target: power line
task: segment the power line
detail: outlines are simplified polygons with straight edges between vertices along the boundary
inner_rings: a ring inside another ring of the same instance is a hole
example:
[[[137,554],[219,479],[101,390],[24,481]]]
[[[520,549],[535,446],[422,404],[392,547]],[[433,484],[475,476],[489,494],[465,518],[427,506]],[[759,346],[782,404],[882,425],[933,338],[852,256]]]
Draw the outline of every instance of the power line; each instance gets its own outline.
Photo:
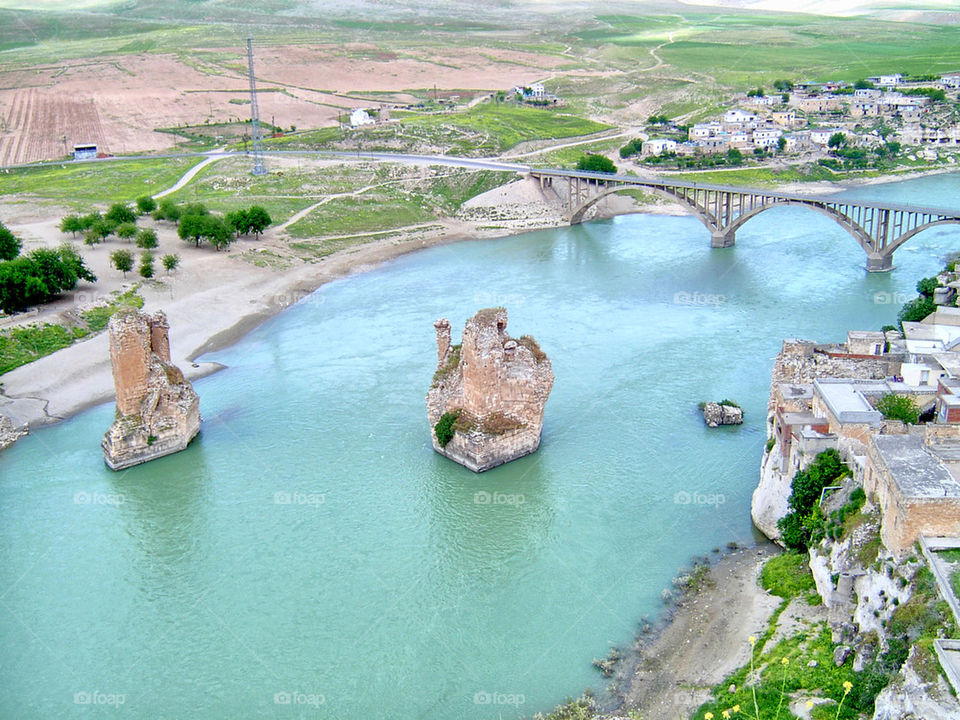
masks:
[[[251,131],[253,143],[254,164],[252,172],[253,175],[262,175],[267,173],[263,158],[263,148],[258,107],[256,85],[253,62],[252,37],[248,37],[247,42],[251,111]]]

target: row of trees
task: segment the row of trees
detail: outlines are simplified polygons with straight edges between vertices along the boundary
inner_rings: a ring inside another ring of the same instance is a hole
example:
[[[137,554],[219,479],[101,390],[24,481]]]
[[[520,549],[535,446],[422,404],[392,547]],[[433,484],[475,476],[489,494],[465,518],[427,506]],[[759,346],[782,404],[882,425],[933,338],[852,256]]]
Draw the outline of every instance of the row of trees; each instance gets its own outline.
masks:
[[[223,216],[211,213],[202,203],[193,203],[180,205],[169,199],[161,202],[153,213],[154,219],[170,221],[176,223],[179,237],[184,240],[193,242],[199,248],[202,242],[207,242],[219,250],[243,235],[254,233],[257,239],[272,222],[270,215],[262,206],[254,205],[248,208],[232,211]]]
[[[134,255],[127,249],[118,249],[111,253],[110,260],[113,267],[122,272],[125,278],[126,273],[132,270],[134,266]],[[154,276],[154,254],[149,250],[144,250],[140,256],[140,263],[138,270],[141,277],[150,278]],[[168,273],[179,265],[180,257],[176,254],[167,254],[162,256],[161,263]]]

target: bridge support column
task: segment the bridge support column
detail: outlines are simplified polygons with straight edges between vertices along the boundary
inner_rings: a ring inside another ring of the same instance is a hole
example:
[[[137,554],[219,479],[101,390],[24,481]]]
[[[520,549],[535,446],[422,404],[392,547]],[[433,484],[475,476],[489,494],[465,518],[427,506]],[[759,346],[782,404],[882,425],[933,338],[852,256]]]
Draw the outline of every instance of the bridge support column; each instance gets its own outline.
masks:
[[[725,248],[735,246],[735,230],[716,230],[712,231],[711,246],[713,248]]]
[[[869,272],[888,272],[893,270],[892,253],[885,255],[868,255],[867,259],[866,270]]]

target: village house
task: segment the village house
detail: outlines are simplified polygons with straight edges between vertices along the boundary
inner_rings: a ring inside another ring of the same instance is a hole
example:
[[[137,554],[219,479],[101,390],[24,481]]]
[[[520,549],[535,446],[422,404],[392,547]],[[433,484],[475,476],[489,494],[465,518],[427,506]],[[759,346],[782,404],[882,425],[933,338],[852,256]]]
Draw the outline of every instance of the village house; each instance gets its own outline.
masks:
[[[665,152],[675,152],[678,144],[675,140],[667,138],[652,138],[642,143],[642,154],[647,155],[660,155]]]
[[[956,443],[926,443],[924,438],[914,434],[896,434],[892,435],[877,435],[871,438],[868,448],[868,460],[864,474],[863,485],[865,492],[879,505],[882,512],[881,541],[895,556],[902,557],[922,535],[933,536],[954,536],[960,534],[960,484],[948,464],[956,465]]]
[[[844,133],[843,129],[835,128],[822,128],[810,130],[809,139],[812,144],[826,146],[832,136],[837,133]]]
[[[754,114],[740,109],[733,109],[726,112],[723,117],[723,123],[728,124],[742,124],[756,122],[758,117]]]
[[[780,137],[784,134],[780,128],[766,127],[764,128],[759,128],[753,132],[753,142],[756,147],[761,148],[773,148],[778,146]]]
[[[793,109],[785,109],[775,111],[771,114],[771,118],[774,123],[782,127],[791,128],[798,124],[798,117],[796,111]]]

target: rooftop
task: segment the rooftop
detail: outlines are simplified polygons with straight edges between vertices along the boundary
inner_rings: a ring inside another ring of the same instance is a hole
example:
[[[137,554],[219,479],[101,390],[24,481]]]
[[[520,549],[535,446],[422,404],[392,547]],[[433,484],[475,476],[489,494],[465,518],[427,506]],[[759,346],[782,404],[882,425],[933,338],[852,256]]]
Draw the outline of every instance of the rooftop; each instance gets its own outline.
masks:
[[[862,381],[839,379],[821,378],[814,381],[815,390],[823,400],[833,415],[842,423],[865,423],[878,426],[882,421],[883,415],[873,407],[862,393],[867,392],[884,394],[890,390],[885,381]]]
[[[906,498],[929,499],[945,497],[960,498],[960,484],[948,470],[940,459],[926,446],[921,438],[913,435],[877,435],[870,439],[902,496]]]

